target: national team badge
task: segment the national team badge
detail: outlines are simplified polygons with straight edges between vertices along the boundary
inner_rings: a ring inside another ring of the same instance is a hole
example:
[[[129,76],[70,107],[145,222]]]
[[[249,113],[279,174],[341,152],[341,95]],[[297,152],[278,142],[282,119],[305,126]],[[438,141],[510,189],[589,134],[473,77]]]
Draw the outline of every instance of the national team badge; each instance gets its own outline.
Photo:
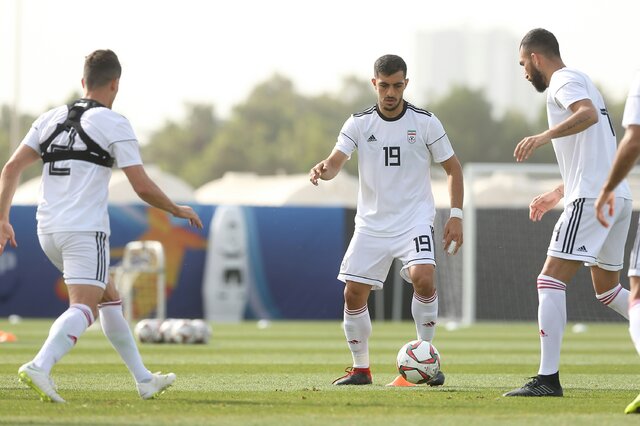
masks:
[[[412,144],[416,142],[416,138],[417,132],[414,130],[408,130],[407,135],[407,137],[408,143]]]

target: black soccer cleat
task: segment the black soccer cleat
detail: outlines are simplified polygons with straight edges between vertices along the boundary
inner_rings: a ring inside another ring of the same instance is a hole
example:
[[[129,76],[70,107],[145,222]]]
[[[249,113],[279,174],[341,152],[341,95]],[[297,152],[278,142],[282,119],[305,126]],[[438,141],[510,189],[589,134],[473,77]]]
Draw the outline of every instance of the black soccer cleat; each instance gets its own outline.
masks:
[[[371,373],[369,368],[358,368],[348,367],[345,371],[347,374],[333,381],[333,385],[367,385],[372,383],[372,378]]]
[[[530,378],[532,379],[522,387],[503,394],[503,396],[508,397],[514,396],[529,397],[563,397],[563,392],[562,387],[558,384],[552,384],[547,381],[541,380],[538,376]]]
[[[441,386],[444,384],[445,380],[445,375],[441,372],[443,371],[438,371],[438,373],[432,378],[428,381],[427,380],[426,384],[433,387],[437,386]]]

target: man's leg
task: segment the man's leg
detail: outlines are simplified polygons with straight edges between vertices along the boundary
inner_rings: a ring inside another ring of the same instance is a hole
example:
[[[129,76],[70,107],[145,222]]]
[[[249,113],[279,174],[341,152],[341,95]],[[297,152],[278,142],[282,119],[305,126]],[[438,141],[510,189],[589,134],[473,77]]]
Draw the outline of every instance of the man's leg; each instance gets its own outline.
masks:
[[[429,342],[433,341],[438,314],[438,299],[436,287],[434,281],[434,265],[428,264],[421,264],[409,267],[409,274],[413,285],[414,291],[411,307],[412,314],[415,324],[418,338]]]
[[[629,319],[628,314],[629,291],[624,288],[620,285],[620,275],[619,271],[611,271],[603,269],[594,265],[591,269],[592,280],[597,299],[606,306],[617,312],[626,319]]]
[[[631,289],[629,303],[629,332],[637,352],[640,356],[640,276],[630,276],[630,287]],[[640,413],[640,393],[634,401],[633,401],[626,407],[625,412],[627,414],[636,413]]]
[[[541,349],[541,360],[538,375],[521,388],[508,392],[503,396],[562,396],[563,394],[559,379],[559,364],[561,347],[566,321],[566,284],[572,279],[580,265],[578,261],[567,260],[548,256],[541,273],[537,279],[538,299],[539,297],[538,314],[539,330]]]
[[[138,392],[143,399],[149,399],[159,395],[172,385],[176,377],[174,373],[164,374],[157,373],[152,374],[145,366],[128,323],[124,317],[120,296],[112,282],[107,285],[102,302],[98,307],[102,329],[105,335],[119,354],[137,383]]]
[[[95,310],[104,290],[100,287],[93,285],[72,284],[68,286],[70,306],[66,311],[55,320],[50,329],[49,335],[38,353],[33,360],[20,367],[19,372],[19,379],[34,389],[44,401],[65,402],[58,394],[49,376],[52,368],[62,357],[72,349],[78,339],[93,322],[95,317]]]
[[[431,343],[434,337],[438,316],[438,297],[434,278],[435,272],[435,265],[431,264],[419,264],[409,267],[409,274],[414,289],[414,293],[412,299],[411,310],[415,325],[418,339],[430,342]],[[439,371],[427,384],[431,386],[442,386],[446,380],[443,371]]]
[[[371,378],[369,360],[368,341],[371,334],[372,326],[367,304],[368,298],[371,291],[371,286],[366,284],[359,283],[351,281],[347,281],[345,285],[344,296],[345,300],[344,317],[344,330],[347,342],[353,358],[353,365],[352,369],[348,370],[348,374],[334,381],[334,385],[363,384],[369,384],[372,382]]]

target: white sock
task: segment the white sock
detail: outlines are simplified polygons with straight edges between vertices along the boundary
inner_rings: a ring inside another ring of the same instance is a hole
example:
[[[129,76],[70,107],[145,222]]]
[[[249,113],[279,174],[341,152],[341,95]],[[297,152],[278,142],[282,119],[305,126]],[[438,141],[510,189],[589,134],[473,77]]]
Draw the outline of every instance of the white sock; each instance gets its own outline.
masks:
[[[635,299],[630,303],[629,312],[629,329],[630,335],[637,351],[640,356],[640,299]]]
[[[368,341],[371,334],[372,327],[367,304],[363,307],[356,310],[348,310],[345,306],[344,313],[344,330],[348,345],[352,355],[354,368],[369,368],[369,360]]]
[[[617,286],[606,292],[601,294],[596,294],[596,298],[605,305],[617,312],[626,319],[629,319],[628,314],[629,304],[629,291],[623,287],[618,283]]]
[[[102,328],[105,335],[119,354],[136,381],[138,383],[151,380],[152,376],[151,372],[144,366],[142,359],[135,341],[128,324],[123,315],[121,300],[107,303],[99,305],[99,315]]]
[[[69,352],[86,329],[93,323],[94,319],[91,308],[83,304],[72,304],[68,309],[55,320],[50,329],[48,337],[33,361],[36,366],[43,369],[48,375],[52,368],[65,354]]]
[[[548,375],[553,374],[559,371],[560,354],[563,335],[566,324],[566,284],[554,278],[543,275],[539,275],[537,280],[538,298],[539,296],[538,317],[541,348],[541,360],[538,374],[543,375]]]
[[[420,296],[414,292],[412,300],[411,309],[412,314],[415,323],[418,339],[424,340],[430,342],[433,340],[434,336],[438,313],[438,302],[437,291],[430,297]]]

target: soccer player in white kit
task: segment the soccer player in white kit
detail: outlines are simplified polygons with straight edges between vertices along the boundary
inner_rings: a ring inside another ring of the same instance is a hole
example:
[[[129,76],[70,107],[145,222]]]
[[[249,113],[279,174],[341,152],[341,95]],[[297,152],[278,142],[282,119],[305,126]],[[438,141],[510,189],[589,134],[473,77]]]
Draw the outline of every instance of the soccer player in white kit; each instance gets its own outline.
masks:
[[[539,92],[547,91],[547,110],[549,129],[537,135],[526,137],[516,145],[514,156],[519,163],[527,159],[536,149],[552,141],[564,183],[552,191],[536,196],[530,205],[530,219],[536,222],[564,197],[564,209],[554,229],[543,268],[537,279],[539,332],[541,347],[541,360],[537,376],[520,388],[507,392],[503,396],[563,396],[559,376],[560,351],[566,320],[566,286],[582,264],[590,267],[593,285],[597,299],[623,316],[627,318],[627,301],[629,292],[619,284],[620,272],[623,266],[624,249],[632,211],[630,189],[625,180],[615,190],[616,205],[609,228],[602,227],[592,213],[596,199],[611,167],[616,149],[616,138],[602,96],[587,75],[577,70],[567,68],[561,59],[558,42],[552,33],[543,29],[534,29],[525,35],[520,46],[520,65],[524,68],[525,76]]]
[[[363,385],[372,383],[369,359],[368,342],[372,329],[367,303],[371,289],[381,289],[394,259],[399,258],[403,264],[401,276],[415,287],[411,309],[415,321],[418,338],[431,342],[434,336],[438,310],[438,299],[434,279],[436,243],[433,228],[435,208],[430,179],[430,164],[432,160],[441,164],[447,174],[451,208],[451,216],[444,228],[443,246],[455,254],[463,243],[462,236],[463,175],[461,166],[440,121],[432,113],[414,106],[404,100],[403,93],[408,83],[406,62],[397,55],[384,55],[375,62],[372,83],[377,93],[377,105],[353,115],[346,121],[330,156],[313,167],[310,172],[310,179],[313,184],[334,178],[354,151],[358,149],[359,191],[354,234],[344,257],[338,277],[345,284],[344,331],[353,360],[353,366],[347,369],[346,375],[333,382],[337,385]],[[428,383],[435,386],[444,384],[444,376],[441,372]]]
[[[70,306],[52,325],[47,339],[34,359],[18,368],[19,379],[33,389],[43,401],[64,402],[50,377],[51,368],[71,349],[99,312],[102,329],[129,369],[136,382],[140,397],[147,399],[157,396],[173,383],[176,374],[152,373],[145,367],[122,310],[120,296],[108,276],[109,248],[108,188],[112,164],[122,169],[136,192],[144,201],[177,217],[188,219],[191,225],[202,228],[200,219],[190,206],[176,206],[146,174],[140,157],[137,139],[128,120],[111,109],[119,88],[121,66],[115,53],[109,50],[98,50],[86,57],[82,82],[84,97],[71,105],[54,108],[39,117],[3,169],[0,178],[0,256],[7,245],[17,246],[15,234],[9,220],[11,202],[23,170],[41,158],[44,162],[37,213],[38,237],[45,254],[63,274],[69,297]]]
[[[626,130],[620,144],[610,173],[595,203],[597,217],[601,224],[606,227],[610,226],[608,217],[614,216],[616,207],[615,189],[624,179],[633,167],[640,155],[640,71],[638,71],[633,82],[626,101],[622,123]],[[637,232],[630,258],[630,264],[628,273],[630,280],[630,294],[628,307],[629,331],[636,350],[640,355],[640,232]],[[640,394],[625,408],[625,413],[640,413]]]

